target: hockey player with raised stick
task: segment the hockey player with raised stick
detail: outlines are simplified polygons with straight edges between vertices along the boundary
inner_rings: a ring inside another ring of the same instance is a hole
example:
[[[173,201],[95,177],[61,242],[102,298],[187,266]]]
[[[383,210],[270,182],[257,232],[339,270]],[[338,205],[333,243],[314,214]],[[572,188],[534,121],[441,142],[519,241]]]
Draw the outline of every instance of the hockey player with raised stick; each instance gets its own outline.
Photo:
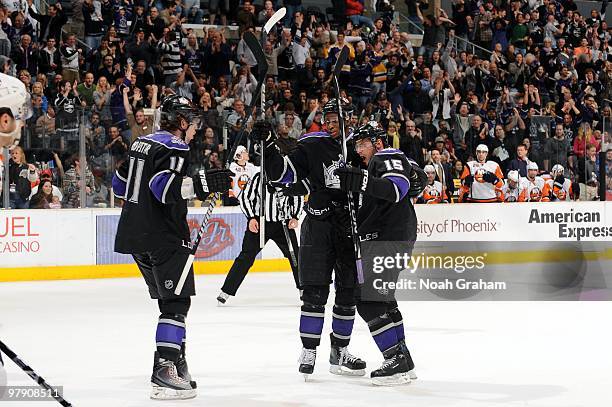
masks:
[[[358,233],[362,242],[374,240],[410,242],[410,247],[414,244],[417,234],[417,222],[416,215],[411,199],[419,195],[428,183],[426,173],[412,160],[407,158],[401,151],[387,147],[385,131],[375,122],[370,122],[353,131],[353,138],[357,153],[367,167],[367,170],[349,166],[339,168],[335,172],[339,177],[341,190],[362,194],[361,205],[357,213]],[[396,301],[375,301],[360,297],[357,306],[357,311],[367,323],[374,340],[382,353],[385,360],[381,368],[371,372],[372,383],[378,385],[392,385],[409,383],[411,379],[416,379],[413,361],[406,345],[402,317]]]
[[[164,100],[160,108],[160,130],[150,135],[137,138],[130,147],[128,160],[114,173],[113,184],[115,194],[124,200],[115,242],[115,251],[132,255],[142,274],[148,287],[151,298],[157,300],[160,312],[156,334],[157,349],[154,356],[151,399],[183,399],[196,397],[196,385],[189,374],[185,357],[185,321],[195,290],[193,267],[185,267],[192,246],[187,219],[187,200],[196,197],[203,201],[213,192],[228,191],[231,183],[230,170],[201,170],[192,177],[187,177],[189,148],[187,144],[201,124],[200,112],[186,99],[173,94]]]
[[[265,141],[265,171],[270,182],[295,183],[307,179],[311,189],[308,202],[305,206],[306,217],[302,223],[298,264],[300,284],[303,291],[300,323],[299,327],[303,348],[299,363],[299,372],[304,374],[306,379],[314,370],[317,347],[320,343],[329,288],[334,272],[335,294],[331,337],[330,370],[333,374],[348,375],[364,375],[366,364],[360,359],[350,354],[347,349],[352,332],[355,314],[356,267],[347,202],[347,194],[340,189],[339,178],[333,173],[342,164],[342,149],[339,128],[338,102],[332,98],[323,108],[326,131],[305,134],[299,141],[296,148],[286,156],[282,156],[274,141],[275,136],[269,123],[261,121],[255,123],[251,136],[255,142]]]

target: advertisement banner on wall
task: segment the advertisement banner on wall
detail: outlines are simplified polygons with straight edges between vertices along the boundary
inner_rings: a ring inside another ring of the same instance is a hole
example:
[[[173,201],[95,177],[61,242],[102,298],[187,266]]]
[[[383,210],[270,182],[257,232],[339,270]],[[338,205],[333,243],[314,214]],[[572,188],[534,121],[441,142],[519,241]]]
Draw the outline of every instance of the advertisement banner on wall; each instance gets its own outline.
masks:
[[[48,265],[71,265],[90,264],[94,253],[94,237],[91,232],[92,217],[90,211],[72,210],[2,210],[0,214],[0,267],[32,267]]]
[[[477,204],[437,205],[416,205],[416,209],[418,221],[417,226],[418,240],[443,241],[543,241],[612,241],[612,202],[552,202],[548,203]]]
[[[209,222],[207,231],[204,235],[196,254],[196,261],[213,260],[232,260],[240,253],[244,232],[246,228],[246,217],[240,212],[230,213],[226,211],[212,216]],[[114,252],[114,242],[119,218],[118,214],[98,215],[96,221],[96,264],[124,264],[133,262],[131,256]],[[194,241],[204,215],[200,213],[193,213],[188,216],[188,222],[191,233],[191,240]]]

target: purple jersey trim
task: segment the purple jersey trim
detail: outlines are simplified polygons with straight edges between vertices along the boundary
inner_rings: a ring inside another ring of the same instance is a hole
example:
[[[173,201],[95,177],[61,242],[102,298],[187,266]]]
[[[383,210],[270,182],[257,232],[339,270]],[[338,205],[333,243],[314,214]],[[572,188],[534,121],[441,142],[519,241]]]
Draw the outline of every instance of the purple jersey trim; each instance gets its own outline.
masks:
[[[302,136],[298,141],[302,141],[306,139],[313,138],[327,138],[332,137],[326,132],[311,132],[313,133],[308,133]]]
[[[118,175],[116,173],[113,177],[112,182],[113,192],[117,197],[121,197],[121,198],[125,196],[126,188],[126,182],[120,179]]]
[[[160,144],[169,149],[173,149],[177,150],[188,151],[189,147],[183,140],[175,136],[170,133],[163,131],[160,131],[144,137],[142,138],[144,139],[152,141],[158,144]]]
[[[402,176],[386,175],[385,178],[391,180],[398,189],[400,194],[399,199],[400,200],[404,198],[407,194],[410,187],[410,182],[403,177]]]
[[[149,184],[151,190],[154,195],[158,201],[164,203],[164,192],[167,187],[167,185],[172,175],[169,171],[167,172],[161,172],[154,175]]]
[[[376,153],[375,155],[380,155],[397,154],[402,154],[403,156],[403,152],[402,151],[397,149],[387,148],[388,149],[384,149]]]

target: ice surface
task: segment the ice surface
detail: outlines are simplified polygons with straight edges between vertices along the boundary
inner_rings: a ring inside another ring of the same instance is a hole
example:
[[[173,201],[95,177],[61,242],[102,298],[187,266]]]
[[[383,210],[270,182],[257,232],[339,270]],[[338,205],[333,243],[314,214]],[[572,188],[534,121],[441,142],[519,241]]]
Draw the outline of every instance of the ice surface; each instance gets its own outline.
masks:
[[[598,302],[401,302],[408,342],[417,365],[418,380],[406,386],[389,388],[372,387],[368,378],[337,377],[328,372],[328,361],[330,318],[326,319],[324,337],[312,382],[305,383],[296,370],[301,346],[298,333],[299,302],[289,273],[255,273],[249,275],[235,298],[231,298],[226,307],[217,307],[215,300],[224,276],[197,276],[197,293],[187,320],[188,358],[192,374],[198,382],[199,395],[195,400],[164,402],[148,400],[157,313],[156,303],[149,299],[144,283],[139,279],[121,279],[12,283],[0,283],[0,337],[20,356],[52,384],[64,386],[64,396],[76,406],[88,407],[193,406],[436,406],[584,406],[595,407],[612,405],[610,386],[612,329],[612,303]],[[350,351],[368,362],[368,371],[379,367],[382,359],[362,320],[357,317]],[[6,359],[9,384],[32,385],[32,380]],[[59,404],[54,402],[5,402],[1,406],[40,407]]]

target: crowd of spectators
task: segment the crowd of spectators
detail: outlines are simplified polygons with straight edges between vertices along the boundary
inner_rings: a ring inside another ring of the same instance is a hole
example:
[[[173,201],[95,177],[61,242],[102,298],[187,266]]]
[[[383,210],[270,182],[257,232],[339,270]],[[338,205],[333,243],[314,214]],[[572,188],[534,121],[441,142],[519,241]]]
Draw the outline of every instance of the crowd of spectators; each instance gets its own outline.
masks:
[[[324,129],[320,108],[334,95],[329,76],[339,50],[346,44],[351,52],[339,78],[342,92],[354,107],[352,127],[375,119],[387,131],[389,146],[401,150],[429,171],[432,195],[418,202],[438,203],[459,201],[473,182],[490,183],[495,191],[521,184],[533,169],[555,184],[568,179],[573,187],[567,196],[530,194],[525,200],[598,199],[598,185],[605,183],[612,194],[612,144],[610,128],[612,89],[612,33],[604,18],[607,2],[595,3],[591,14],[581,15],[572,0],[454,0],[450,11],[422,1],[405,0],[409,21],[399,21],[390,1],[335,0],[333,16],[303,0],[209,0],[207,9],[200,8],[200,0],[75,0],[68,14],[59,2],[49,5],[31,0],[7,1],[0,8],[0,71],[18,77],[31,92],[31,111],[21,145],[13,151],[10,163],[11,207],[50,207],[109,206],[111,170],[124,159],[132,140],[154,130],[154,109],[167,94],[177,93],[203,109],[205,127],[190,143],[191,170],[222,167],[228,147],[251,122],[247,120],[248,107],[257,84],[257,62],[240,36],[263,25],[278,7],[285,6],[289,15],[270,33],[263,47],[269,66],[266,78],[266,117],[274,123],[281,143],[290,149],[303,133]],[[495,161],[501,170],[495,177],[472,173],[471,161]],[[86,185],[86,202],[81,202],[80,185]],[[559,164],[563,170],[546,177]],[[485,145],[486,157],[476,154]]]

